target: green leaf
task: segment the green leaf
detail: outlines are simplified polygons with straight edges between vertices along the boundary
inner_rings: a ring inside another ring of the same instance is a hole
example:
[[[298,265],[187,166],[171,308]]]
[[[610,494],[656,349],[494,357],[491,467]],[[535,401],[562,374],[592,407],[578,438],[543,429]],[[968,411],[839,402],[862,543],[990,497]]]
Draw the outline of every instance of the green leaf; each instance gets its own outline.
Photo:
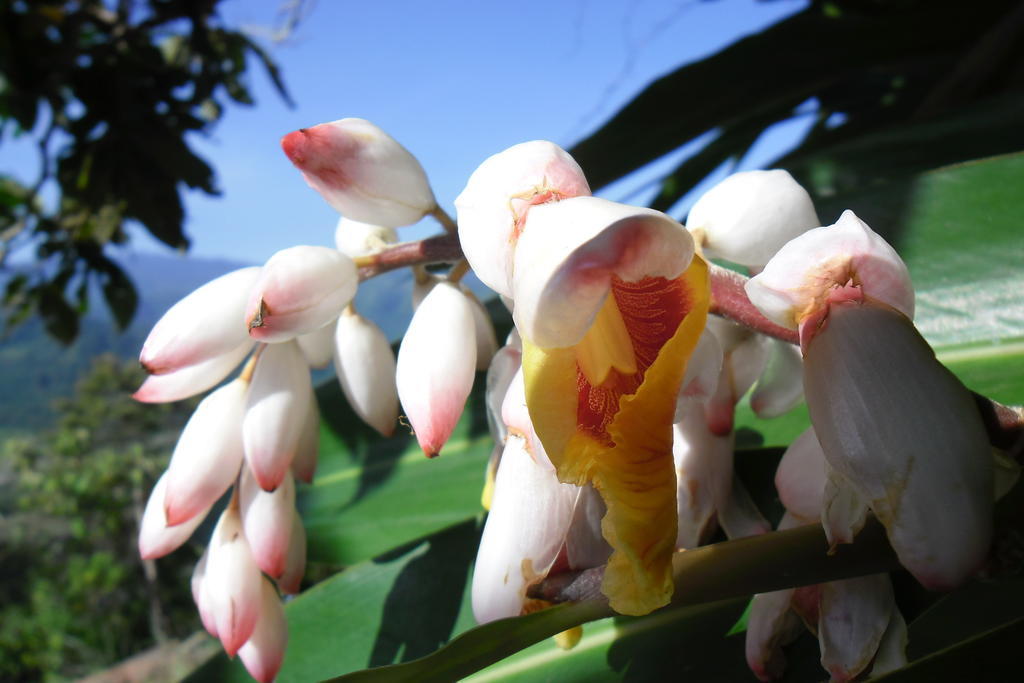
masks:
[[[487,460],[493,447],[482,408],[484,377],[478,376],[469,406],[439,458],[427,459],[405,427],[400,426],[392,439],[379,439],[349,408],[335,380],[328,381],[317,390],[323,419],[319,467],[313,485],[300,488],[300,507],[307,530],[310,561],[334,564],[353,564],[479,515],[482,511],[480,500]]]

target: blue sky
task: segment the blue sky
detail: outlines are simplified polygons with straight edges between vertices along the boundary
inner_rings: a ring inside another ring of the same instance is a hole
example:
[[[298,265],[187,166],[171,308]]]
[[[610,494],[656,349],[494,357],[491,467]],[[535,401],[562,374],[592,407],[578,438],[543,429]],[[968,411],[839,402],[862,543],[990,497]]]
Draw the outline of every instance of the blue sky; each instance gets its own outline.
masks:
[[[279,137],[294,129],[349,116],[368,118],[412,150],[426,169],[439,202],[450,211],[469,174],[488,156],[521,141],[542,138],[567,146],[591,132],[648,83],[682,63],[713,53],[739,35],[753,32],[805,6],[803,0],[705,2],[649,0],[575,0],[502,2],[495,0],[385,0],[361,3],[319,0],[287,41],[272,48],[296,105],[293,110],[284,105],[260,70],[252,72],[258,107],[231,108],[209,139],[197,139],[195,146],[217,169],[223,197],[211,200],[194,193],[188,199],[188,231],[193,239],[192,254],[261,262],[276,250],[296,244],[331,244],[337,214],[310,189],[280,151]],[[268,26],[274,21],[278,0],[224,3],[225,18],[233,25]],[[411,240],[438,230],[429,220],[400,233]],[[622,197],[629,187],[612,187],[607,196]]]
[[[193,147],[216,168],[222,195],[216,199],[188,192],[186,230],[192,240],[191,255],[259,263],[277,250],[297,244],[332,244],[337,215],[304,181],[279,149],[280,136],[295,129],[349,116],[368,118],[413,151],[426,169],[440,204],[449,210],[469,175],[486,157],[518,142],[547,138],[567,147],[592,131],[652,80],[685,62],[711,54],[741,35],[756,31],[806,6],[805,0],[726,0],[717,2],[648,0],[461,0],[380,0],[376,2],[322,1],[309,3],[309,13],[285,42],[271,47],[296,106],[290,109],[277,95],[259,65],[253,64],[251,79],[257,107],[230,106],[210,136],[192,138]],[[228,1],[221,6],[228,25],[267,30],[274,22],[281,0]],[[799,123],[777,130],[761,143],[746,165],[756,167],[799,134]],[[630,182],[611,187],[602,194],[616,200],[631,195],[630,187],[649,179],[676,160],[670,159]],[[129,250],[169,252],[136,227]],[[429,220],[401,231],[402,238],[415,239],[439,230]],[[15,148],[0,164],[3,171],[20,155]]]

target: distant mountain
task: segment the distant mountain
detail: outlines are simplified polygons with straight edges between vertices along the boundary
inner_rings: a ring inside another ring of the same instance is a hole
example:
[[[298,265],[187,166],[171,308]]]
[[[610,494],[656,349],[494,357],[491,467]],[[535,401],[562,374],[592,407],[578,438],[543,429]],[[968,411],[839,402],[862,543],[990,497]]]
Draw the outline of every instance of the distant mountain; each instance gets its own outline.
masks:
[[[70,394],[79,378],[87,372],[95,355],[110,352],[127,359],[136,357],[150,329],[169,307],[197,287],[227,272],[251,264],[180,256],[137,253],[119,256],[117,260],[133,280],[140,295],[140,303],[132,324],[122,333],[118,333],[101,297],[91,296],[90,310],[82,322],[78,339],[66,348],[47,336],[39,320],[31,320],[0,341],[0,377],[6,390],[0,394],[0,432],[41,429],[51,425],[53,418],[51,407],[53,399]],[[412,314],[411,303],[412,274],[403,268],[360,284],[355,303],[360,313],[376,322],[395,341],[404,334]],[[470,285],[479,296],[488,291],[473,278]],[[321,380],[333,371],[325,371],[316,377]]]
[[[65,347],[48,336],[39,320],[31,319],[0,341],[0,376],[8,390],[0,396],[0,431],[33,430],[49,426],[53,421],[52,399],[71,394],[78,379],[88,371],[94,357],[103,353],[112,353],[125,358],[135,358],[150,328],[166,309],[187,293],[202,284],[229,271],[247,265],[221,260],[207,260],[148,254],[128,254],[117,259],[136,285],[140,295],[140,303],[132,324],[122,333],[118,332],[102,298],[97,295],[90,296],[90,309],[81,322],[79,335],[75,342]]]

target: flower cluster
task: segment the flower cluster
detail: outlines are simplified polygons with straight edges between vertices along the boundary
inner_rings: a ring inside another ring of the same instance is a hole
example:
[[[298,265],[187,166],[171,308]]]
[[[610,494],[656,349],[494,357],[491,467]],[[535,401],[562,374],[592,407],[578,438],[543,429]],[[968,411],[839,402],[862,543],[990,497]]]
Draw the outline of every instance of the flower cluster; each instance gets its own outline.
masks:
[[[593,197],[582,169],[564,150],[547,141],[523,142],[484,161],[456,200],[457,224],[438,207],[422,167],[408,151],[368,121],[346,119],[293,132],[281,140],[284,151],[314,189],[340,213],[335,248],[300,246],[280,251],[259,268],[243,268],[205,285],[174,306],[155,326],[139,358],[151,375],[135,398],[170,402],[220,385],[248,355],[240,376],[217,388],[199,404],[150,499],[139,541],[143,557],[158,557],[181,545],[234,485],[192,582],[203,624],[262,681],[274,678],[283,656],[287,628],[278,594],[300,589],[306,541],[295,507],[296,480],[309,482],[315,469],[319,417],[307,368],[333,362],[344,393],[359,416],[386,437],[395,429],[399,402],[425,455],[439,456],[462,413],[478,371],[487,370],[485,401],[494,446],[482,497],[488,513],[472,580],[473,611],[480,622],[532,612],[548,604],[528,596],[531,587],[558,573],[604,566],[601,590],[615,611],[640,616],[669,603],[674,592],[673,556],[709,541],[719,527],[731,539],[772,530],[733,472],[735,410],[745,396],[761,418],[782,415],[806,397],[813,426],[785,454],[776,481],[787,512],[778,528],[821,522],[832,545],[851,542],[871,513],[881,521],[902,564],[929,589],[957,586],[980,567],[989,546],[993,497],[992,460],[986,434],[966,389],[940,364],[914,327],[910,276],[895,251],[851,212],[823,228],[809,196],[786,171],[753,171],[730,176],[696,202],[684,226],[663,213]],[[756,596],[746,643],[750,667],[764,680],[782,672],[781,646],[806,622],[821,640],[823,664],[837,680],[891,669],[904,660],[905,627],[883,574]],[[459,240],[465,257],[442,276],[414,262],[413,317],[395,360],[385,335],[351,305],[361,268],[398,240],[394,229],[433,215]],[[798,346],[709,314],[711,258],[751,272],[746,292],[765,317],[798,334]],[[500,349],[486,309],[460,281],[470,268],[511,310],[515,328]]]

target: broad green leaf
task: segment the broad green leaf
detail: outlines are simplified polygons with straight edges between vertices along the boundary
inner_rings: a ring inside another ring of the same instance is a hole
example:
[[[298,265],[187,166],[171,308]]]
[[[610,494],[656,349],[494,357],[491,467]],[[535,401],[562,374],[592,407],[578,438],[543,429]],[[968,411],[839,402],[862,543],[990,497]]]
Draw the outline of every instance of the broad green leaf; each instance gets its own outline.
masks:
[[[493,447],[481,408],[483,377],[479,376],[467,410],[451,439],[437,459],[426,458],[405,426],[399,426],[393,438],[379,439],[349,408],[335,380],[326,381],[318,390],[322,416],[320,461],[313,485],[299,487],[300,508],[307,529],[310,561],[336,565],[354,564],[474,517],[482,511],[480,500],[487,460]]]

